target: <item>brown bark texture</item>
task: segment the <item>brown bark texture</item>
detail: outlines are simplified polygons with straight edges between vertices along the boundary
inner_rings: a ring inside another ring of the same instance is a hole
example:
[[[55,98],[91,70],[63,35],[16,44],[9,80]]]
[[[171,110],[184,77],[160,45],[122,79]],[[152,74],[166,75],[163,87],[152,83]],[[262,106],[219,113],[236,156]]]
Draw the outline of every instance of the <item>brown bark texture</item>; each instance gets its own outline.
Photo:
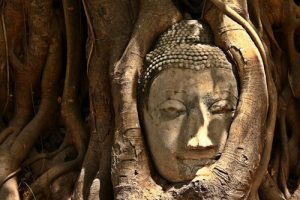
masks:
[[[7,200],[31,199],[118,200],[164,200],[203,199],[296,200],[300,198],[300,4],[298,0],[121,0],[0,0],[1,21],[0,26],[0,131],[0,199]],[[142,70],[145,56],[152,48],[158,36],[174,24],[185,18],[192,18],[206,21],[211,27],[216,45],[223,49],[237,66],[240,94],[237,111],[230,129],[225,149],[220,158],[215,164],[201,169],[193,180],[183,183],[172,184],[162,179],[154,167],[142,132],[137,109],[137,80]]]

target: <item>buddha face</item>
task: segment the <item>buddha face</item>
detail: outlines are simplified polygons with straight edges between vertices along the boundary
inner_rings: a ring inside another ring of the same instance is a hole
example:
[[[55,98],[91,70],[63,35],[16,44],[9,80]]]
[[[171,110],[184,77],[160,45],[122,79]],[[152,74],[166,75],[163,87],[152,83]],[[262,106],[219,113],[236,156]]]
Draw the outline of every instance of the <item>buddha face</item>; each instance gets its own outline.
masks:
[[[149,95],[147,101],[142,109],[144,122],[145,133],[152,157],[155,165],[162,177],[171,182],[178,182],[192,180],[199,169],[214,163],[220,157],[226,142],[229,130],[237,104],[238,98],[237,82],[231,70],[220,68],[211,68],[198,71],[189,69],[173,68],[169,68],[162,71],[153,81],[149,90]]]

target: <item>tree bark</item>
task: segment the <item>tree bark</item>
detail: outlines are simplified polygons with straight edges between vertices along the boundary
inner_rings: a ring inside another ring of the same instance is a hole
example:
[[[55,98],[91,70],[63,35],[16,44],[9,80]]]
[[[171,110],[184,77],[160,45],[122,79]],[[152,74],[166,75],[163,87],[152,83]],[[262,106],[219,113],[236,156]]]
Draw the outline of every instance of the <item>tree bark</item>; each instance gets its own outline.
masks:
[[[299,181],[300,176],[299,147],[300,142],[299,123],[300,118],[299,109],[300,84],[298,80],[300,57],[300,7],[298,1],[218,0],[203,1],[189,0],[44,0],[8,1],[4,0],[0,2],[1,17],[0,40],[3,44],[0,48],[0,199],[102,199],[273,199],[298,199],[300,191]],[[145,55],[150,51],[157,37],[171,26],[184,18],[194,18],[204,20],[209,24],[213,32],[216,45],[222,48],[237,65],[240,84],[240,95],[237,113],[231,126],[228,141],[220,159],[211,167],[201,169],[193,181],[173,185],[162,180],[154,168],[142,134],[137,110],[136,93],[137,80],[143,67]]]

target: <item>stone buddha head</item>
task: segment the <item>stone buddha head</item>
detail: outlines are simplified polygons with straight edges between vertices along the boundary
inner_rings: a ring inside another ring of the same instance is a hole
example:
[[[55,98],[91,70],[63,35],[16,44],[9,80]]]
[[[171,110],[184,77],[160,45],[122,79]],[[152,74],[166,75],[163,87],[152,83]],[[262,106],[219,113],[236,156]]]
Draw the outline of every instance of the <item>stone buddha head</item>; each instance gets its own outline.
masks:
[[[203,23],[196,20],[186,20],[174,25],[160,36],[154,49],[146,56],[145,69],[140,78],[138,86],[138,107],[140,116],[147,142],[155,167],[163,178],[171,182],[181,182],[193,179],[200,168],[211,165],[218,160],[225,146],[230,126],[233,119],[238,100],[238,93],[237,82],[233,67],[221,49],[213,45],[213,39],[209,27]]]

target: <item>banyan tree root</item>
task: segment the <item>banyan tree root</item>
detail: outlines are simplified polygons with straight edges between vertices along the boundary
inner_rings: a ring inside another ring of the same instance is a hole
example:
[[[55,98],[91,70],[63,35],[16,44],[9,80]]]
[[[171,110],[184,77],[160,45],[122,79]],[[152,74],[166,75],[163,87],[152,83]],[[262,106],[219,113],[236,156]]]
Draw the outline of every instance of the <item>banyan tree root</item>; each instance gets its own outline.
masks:
[[[197,178],[186,185],[165,190],[151,178],[148,156],[140,129],[136,107],[136,80],[146,54],[150,49],[156,37],[172,24],[181,19],[181,15],[170,0],[113,1],[105,0],[86,0],[83,5],[86,12],[89,35],[87,50],[87,60],[89,69],[90,89],[91,119],[92,134],[89,148],[74,195],[74,199],[110,199],[110,158],[113,130],[112,98],[116,118],[115,122],[116,126],[112,160],[112,175],[116,199],[218,199],[223,198],[232,199],[255,198],[258,187],[262,184],[264,191],[269,191],[274,186],[278,199],[284,199],[283,195],[274,185],[274,177],[285,175],[279,181],[286,184],[289,169],[282,168],[281,153],[275,153],[274,166],[275,172],[269,176],[266,172],[270,157],[274,128],[277,96],[272,77],[275,73],[277,87],[281,89],[281,83],[286,82],[284,76],[276,76],[276,70],[271,70],[272,65],[268,65],[262,47],[257,43],[258,37],[252,37],[245,25],[234,22],[240,15],[230,15],[226,7],[220,9],[210,7],[204,16],[214,30],[216,43],[229,53],[238,66],[241,83],[241,99],[236,117],[230,131],[230,137],[225,152],[217,163],[210,168],[200,170]],[[24,1],[10,0],[2,4],[0,39],[7,44],[0,47],[0,55],[6,60],[0,60],[0,82],[5,79],[8,84],[0,85],[0,166],[1,170],[0,179],[0,199],[19,199],[18,195],[16,174],[29,159],[22,164],[27,157],[34,144],[47,128],[47,123],[55,118],[55,113],[59,108],[58,101],[62,54],[61,37],[56,16],[53,11],[53,0],[40,1],[34,0]],[[50,167],[54,167],[38,177],[28,190],[29,198],[43,198],[49,189],[49,185],[60,185],[63,178],[68,177],[74,181],[76,175],[69,173],[78,167],[82,160],[85,151],[86,131],[81,116],[78,98],[80,69],[82,49],[79,27],[80,18],[76,14],[80,13],[79,1],[63,0],[67,43],[67,67],[63,95],[62,111],[63,121],[67,131],[65,143],[74,147],[76,158],[66,162],[62,159]],[[298,98],[297,73],[299,53],[295,47],[296,33],[299,28],[299,10],[294,1],[283,1],[287,5],[282,21],[270,22],[267,30],[270,43],[275,46],[276,39],[272,31],[273,25],[282,25],[285,36],[289,39],[287,44],[291,62],[289,81],[294,95]],[[264,4],[256,0],[245,1],[227,1],[227,5],[241,15],[246,21],[250,21],[247,6],[254,11],[250,17],[262,37],[266,28],[266,15],[262,15],[257,5]],[[32,162],[44,161],[49,163],[55,160],[52,156],[39,154]],[[34,110],[33,99],[38,96],[40,80],[42,100],[38,110]],[[8,115],[9,107],[15,103],[15,113],[13,119]],[[286,135],[284,114],[281,119],[283,139]],[[289,140],[289,148],[297,145],[292,143],[292,139],[298,141],[297,137],[293,135]],[[289,125],[295,122],[289,114],[283,113],[287,115]],[[299,194],[299,188],[290,198],[297,199]],[[65,155],[63,144],[57,155]],[[294,162],[289,168],[299,169],[298,164]],[[2,116],[10,120],[7,128]],[[289,160],[295,161],[296,155],[292,155]],[[93,163],[93,157],[97,156],[97,162]],[[15,82],[16,88],[14,92],[12,82]],[[226,13],[235,20],[227,18]],[[50,188],[53,195],[55,189]],[[284,196],[289,196],[287,191]]]
[[[115,91],[121,91],[121,94],[115,93],[114,99],[116,116],[120,116],[116,121],[116,129],[115,142],[113,152],[113,181],[117,199],[135,199],[139,198],[146,199],[181,199],[190,198],[211,199],[221,198],[232,199],[246,199],[250,192],[251,184],[258,169],[262,152],[264,141],[265,124],[267,117],[266,113],[268,108],[267,104],[261,102],[268,102],[267,87],[267,81],[265,75],[264,64],[259,51],[246,31],[242,27],[231,20],[223,14],[217,8],[212,8],[206,16],[207,20],[211,25],[215,34],[217,44],[229,51],[238,65],[242,88],[238,111],[234,121],[231,127],[229,139],[225,151],[216,165],[208,169],[203,169],[199,171],[199,176],[188,185],[179,189],[173,188],[167,192],[163,192],[158,185],[153,184],[147,167],[148,161],[138,123],[136,107],[136,101],[131,99],[136,95],[135,90],[135,78],[142,63],[145,55],[143,41],[138,38],[143,29],[143,23],[139,25],[139,21],[151,23],[139,16],[134,29],[140,30],[136,35],[134,31],[128,46],[118,64],[114,74]],[[275,105],[271,104],[269,117],[273,120],[268,123],[269,133],[274,129],[274,116],[276,112],[276,100]],[[276,96],[276,91],[272,82],[272,78],[268,71],[268,83],[273,93],[269,94],[270,97]],[[147,32],[142,36],[148,38]],[[162,29],[153,29],[162,31]],[[238,174],[234,174],[237,170]]]
[[[78,170],[83,160],[86,149],[87,131],[81,116],[80,107],[78,96],[79,96],[80,80],[82,60],[81,59],[81,34],[80,27],[78,31],[77,23],[80,22],[80,1],[64,0],[63,4],[65,19],[67,42],[67,61],[66,74],[62,102],[62,116],[67,130],[66,137],[68,142],[73,145],[76,150],[77,154],[75,159],[65,162],[59,164],[50,169],[40,176],[31,186],[31,190],[36,194],[45,193],[53,181],[59,177],[74,170]],[[27,192],[29,195],[33,193]]]
[[[23,16],[27,15],[28,23],[28,33],[30,36],[26,42],[28,45],[24,53],[25,57],[23,62],[17,55],[16,49],[13,48],[15,44],[13,43],[9,48],[8,53],[10,58],[9,60],[15,75],[15,83],[16,87],[15,92],[15,112],[14,117],[10,122],[8,127],[0,133],[1,141],[5,140],[9,135],[13,135],[14,138],[18,134],[31,119],[34,112],[33,107],[33,97],[37,91],[38,84],[41,78],[42,73],[47,55],[47,51],[51,38],[50,26],[52,22],[53,11],[52,7],[52,1],[50,0],[40,2],[32,0],[34,1],[25,1],[23,6],[21,2],[13,2],[13,4],[18,4],[22,7],[26,7],[28,11],[27,13],[21,12]],[[27,28],[23,27],[20,31],[21,33]],[[24,40],[27,36],[24,33]],[[23,21],[18,22],[23,24]]]
[[[15,116],[7,129],[0,133],[2,142],[1,147],[5,153],[1,154],[3,161],[1,165],[2,173],[0,179],[2,183],[6,176],[16,170],[21,163],[25,158],[38,137],[47,128],[46,124],[52,120],[57,106],[58,86],[58,82],[61,68],[60,61],[60,48],[61,42],[59,33],[55,20],[53,10],[51,9],[52,1],[46,1],[41,2],[35,1],[28,1],[28,19],[30,31],[30,36],[28,41],[28,50],[25,54],[24,62],[18,59],[16,55],[15,49],[11,48],[9,52],[12,57],[11,62],[16,75],[16,82],[21,81],[17,84],[16,91],[16,109]],[[40,107],[35,117],[29,122],[32,112],[32,96],[42,71],[46,72],[42,75],[42,83],[41,87],[42,93],[42,99]],[[14,177],[3,184],[0,190],[0,195],[1,199],[19,199],[17,189],[17,185],[11,185],[11,181],[16,181],[16,178]],[[50,27],[46,25],[52,25],[52,32],[43,26]],[[5,194],[6,191],[12,191],[11,194]],[[36,18],[42,18],[37,23]],[[10,167],[3,168],[5,164]],[[29,72],[30,76],[26,77]],[[49,56],[46,55],[49,51]],[[27,122],[28,124],[24,127]]]
[[[266,81],[268,89],[269,106],[266,124],[266,129],[262,133],[262,137],[263,151],[260,164],[256,174],[257,178],[252,182],[250,197],[248,198],[252,199],[256,198],[258,189],[261,183],[263,177],[266,172],[270,159],[273,140],[275,127],[276,118],[277,100],[277,93],[274,81],[271,72],[274,67],[271,63],[269,59],[271,54],[265,46],[259,36],[249,23],[245,20],[249,20],[248,15],[247,6],[241,2],[239,7],[229,5],[231,6],[224,5],[221,1],[217,0],[211,0],[221,11],[227,15],[232,19],[240,24],[247,32],[251,38],[253,42],[258,49],[263,61],[266,77]],[[250,1],[248,7],[252,8],[252,12],[254,12],[254,16],[252,16],[256,22],[258,31],[262,37],[262,23],[260,17],[260,11],[257,7],[259,2],[255,1]],[[224,49],[229,48],[230,53],[235,57],[234,54],[228,45],[225,38],[220,37],[219,41],[221,42],[220,46],[224,48]],[[242,18],[237,12],[241,13],[242,15],[244,14],[245,19]],[[241,48],[243,48],[242,43],[241,44]],[[235,9],[231,9],[232,6]],[[236,57],[234,60],[238,60]],[[216,38],[219,38],[217,35]],[[214,23],[212,26],[214,27]]]
[[[23,16],[22,5],[18,2],[13,0],[7,2],[1,1],[1,35],[1,41],[3,41],[3,45],[1,45],[0,52],[1,58],[0,77],[1,75],[0,82],[0,97],[1,121],[6,119],[10,115],[12,104],[13,99],[12,98],[11,92],[13,85],[12,75],[9,62],[9,47],[15,48],[19,46],[21,41],[20,41],[23,35],[22,31],[24,27],[22,22]],[[3,123],[0,132],[6,127],[3,121]]]
[[[296,200],[300,198],[300,191],[298,187],[297,189],[294,193],[289,200]]]
[[[121,56],[128,43],[138,11],[138,5],[137,1],[127,1],[93,0],[86,0],[82,2],[85,9],[89,32],[87,50],[88,73],[89,81],[89,92],[91,115],[91,134],[89,146],[74,194],[74,199],[93,199],[100,198],[101,200],[112,199],[113,193],[111,182],[111,151],[114,128],[113,104],[111,96],[110,71]]]
[[[269,48],[272,52],[273,56],[272,60],[274,64],[272,71],[277,89],[280,93],[277,117],[278,117],[278,135],[276,135],[279,144],[275,144],[273,156],[270,164],[269,171],[274,181],[284,194],[287,199],[292,195],[292,199],[294,195],[292,194],[299,184],[296,180],[300,178],[297,168],[299,149],[299,130],[298,123],[299,113],[298,104],[299,82],[295,76],[299,71],[299,49],[297,49],[297,31],[299,28],[299,10],[300,6],[298,1],[260,1],[258,5],[261,11],[261,19],[264,27],[265,35],[270,41]],[[267,12],[271,7],[274,12]],[[283,42],[282,38],[287,38],[287,41]],[[291,182],[291,178],[295,180]]]
[[[284,200],[286,199],[283,194],[278,187],[278,186],[271,177],[268,173],[264,176],[264,177],[262,181],[261,185],[259,189],[259,195],[260,199],[267,200]]]
[[[296,43],[298,37],[298,42],[300,37],[299,33],[300,27],[300,7],[299,2],[295,1],[289,1],[291,0],[287,1],[284,1],[280,2],[284,5],[280,6],[283,8],[283,13],[280,19],[280,23],[283,31],[283,37],[287,38],[287,51],[289,62],[289,81],[293,95],[298,99],[300,99],[300,86],[299,79],[297,75],[298,74],[300,73],[300,53],[299,48]]]
[[[156,37],[174,23],[181,19],[181,15],[170,0],[142,0],[140,4],[139,14],[135,24],[131,38],[126,49],[118,63],[111,63],[113,68],[111,70],[113,73],[112,86],[115,116],[116,129],[112,155],[112,177],[115,195],[115,199],[155,199],[155,195],[162,193],[159,186],[155,184],[151,178],[150,173],[147,154],[144,148],[144,142],[141,133],[138,116],[136,101],[136,85],[138,73],[142,66],[145,55],[150,49]]]
[[[272,109],[271,104],[269,108],[271,111],[269,116],[272,120],[264,127],[267,117],[263,113],[267,114],[267,106],[257,103],[258,98],[268,102],[267,89],[267,81],[265,75],[264,63],[262,62],[261,55],[254,43],[242,26],[237,24],[226,17],[220,17],[220,11],[214,10],[216,8],[211,8],[206,15],[206,19],[211,26],[215,35],[215,39],[217,44],[229,52],[233,59],[237,63],[241,84],[241,91],[238,110],[230,129],[230,132],[225,149],[221,157],[217,163],[209,169],[201,169],[198,173],[198,175],[190,186],[182,188],[180,192],[183,200],[187,195],[205,199],[215,199],[219,198],[232,199],[248,199],[251,188],[255,182],[255,177],[259,170],[267,171],[267,164],[264,169],[259,169],[260,165],[260,155],[262,155],[263,139],[267,127],[271,133],[274,129],[276,110]],[[274,87],[271,77],[269,77],[268,86]],[[256,118],[254,113],[260,114],[261,118]],[[269,94],[269,97],[276,96],[276,90],[274,94]],[[259,129],[252,129],[254,124]],[[225,7],[221,11],[226,12]],[[252,191],[250,192],[257,193],[257,191]],[[247,23],[246,21],[241,23]]]
[[[1,167],[0,182],[1,186],[0,191],[0,198],[3,199],[15,200],[19,199],[18,188],[16,176],[10,176],[10,174],[19,171],[23,161],[26,159],[35,143],[46,131],[57,116],[59,108],[60,84],[62,68],[62,34],[52,0],[42,1],[31,0],[33,1],[26,1],[26,9],[28,12],[26,16],[28,20],[28,30],[29,36],[27,42],[27,33],[23,39],[28,46],[24,47],[25,52],[20,52],[10,46],[9,50],[10,62],[16,75],[16,110],[15,115],[8,127],[4,131],[0,133],[1,147],[0,163]],[[86,130],[83,124],[80,111],[80,107],[78,98],[79,92],[81,61],[81,31],[78,32],[77,25],[81,18],[79,14],[80,5],[80,1],[63,1],[66,25],[67,39],[67,66],[64,91],[62,101],[62,114],[67,131],[65,137],[69,138],[67,142],[75,147],[78,156],[73,160],[61,163],[51,169],[41,176],[32,184],[35,191],[28,187],[31,192],[44,193],[54,180],[65,173],[78,169],[83,159],[86,147]],[[33,100],[41,90],[41,101],[38,110],[34,112],[33,105]],[[41,82],[40,90],[38,82]]]

